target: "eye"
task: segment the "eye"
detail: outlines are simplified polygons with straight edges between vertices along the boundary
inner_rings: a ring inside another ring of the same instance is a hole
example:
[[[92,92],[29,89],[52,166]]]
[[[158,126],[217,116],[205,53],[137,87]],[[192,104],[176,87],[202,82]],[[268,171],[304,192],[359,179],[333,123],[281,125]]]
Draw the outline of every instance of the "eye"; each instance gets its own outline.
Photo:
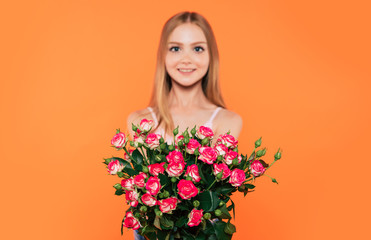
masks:
[[[198,46],[193,49],[197,52],[203,52],[204,50],[204,48],[199,46]]]
[[[171,47],[169,50],[173,52],[177,52],[181,49],[179,47],[173,46],[175,47]]]

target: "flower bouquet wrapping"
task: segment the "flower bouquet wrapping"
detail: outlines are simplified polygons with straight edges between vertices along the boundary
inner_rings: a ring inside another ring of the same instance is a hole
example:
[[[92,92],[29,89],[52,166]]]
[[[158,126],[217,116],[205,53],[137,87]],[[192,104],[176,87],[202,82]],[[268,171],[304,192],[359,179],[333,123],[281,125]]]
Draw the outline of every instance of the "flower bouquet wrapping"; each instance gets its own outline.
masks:
[[[260,149],[261,143],[261,138],[255,142],[255,148],[250,156],[238,153],[238,141],[231,135],[227,133],[220,136],[215,140],[215,146],[210,146],[214,135],[210,128],[203,126],[179,133],[178,128],[173,131],[174,137],[172,144],[166,143],[161,135],[154,133],[150,133],[153,127],[153,121],[144,119],[137,125],[131,125],[135,134],[130,142],[126,135],[118,130],[111,141],[112,145],[118,150],[123,150],[122,157],[113,157],[105,159],[109,174],[116,175],[123,180],[114,185],[116,195],[125,195],[126,201],[130,206],[127,210],[122,222],[121,233],[123,233],[123,227],[131,228],[147,239],[231,239],[236,228],[231,222],[231,211],[235,212],[235,205],[231,198],[232,194],[237,191],[242,192],[244,196],[255,188],[254,183],[257,177],[263,175],[272,164],[281,158],[281,153],[280,149],[275,153],[273,162],[269,165],[261,159],[266,154],[266,148]],[[278,183],[275,179],[270,177],[273,182]]]

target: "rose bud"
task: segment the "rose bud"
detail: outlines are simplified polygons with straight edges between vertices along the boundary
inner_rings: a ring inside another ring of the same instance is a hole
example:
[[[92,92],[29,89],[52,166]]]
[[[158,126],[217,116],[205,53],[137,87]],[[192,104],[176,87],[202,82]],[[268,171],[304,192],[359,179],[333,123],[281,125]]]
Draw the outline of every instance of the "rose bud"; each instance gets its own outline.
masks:
[[[260,176],[261,175],[265,172],[265,169],[263,165],[259,160],[254,160],[256,161],[253,161],[250,167],[250,172],[256,177]]]
[[[175,137],[179,132],[179,125],[177,128],[173,130],[173,133]]]
[[[126,214],[125,218],[123,222],[123,226],[129,228],[133,228],[131,229],[136,230],[140,228],[141,227],[140,222],[136,219],[131,211],[128,211]]]
[[[139,126],[140,130],[145,133],[150,131],[152,129],[153,125],[153,120],[142,119]]]
[[[157,203],[157,199],[150,194],[148,193],[146,193],[142,195],[141,200],[143,203],[144,204],[150,207],[152,207],[156,205]]]
[[[215,213],[216,216],[221,216],[222,214],[221,210],[220,209],[216,209],[214,213]]]
[[[160,181],[158,177],[150,177],[146,183],[146,189],[148,192],[149,193],[154,196],[157,195],[157,194],[161,188],[161,186]]]
[[[162,217],[161,216],[164,214],[158,209],[154,209],[156,216]]]
[[[172,183],[176,183],[177,182],[177,178],[176,177],[172,177],[171,180]]]
[[[236,228],[232,223],[228,222],[227,222],[224,228],[224,232],[230,235],[231,235],[236,232]]]
[[[115,135],[114,136],[111,141],[111,143],[115,148],[120,149],[124,147],[125,147],[125,146],[127,142],[127,140],[124,133],[120,132]]]
[[[200,126],[200,127],[196,133],[196,136],[200,139],[209,138],[211,139],[214,135],[213,131],[209,128],[204,126]]]
[[[132,130],[135,132],[137,132],[138,127],[132,123]]]
[[[209,213],[205,213],[203,217],[203,218],[207,220],[211,218],[211,214]]]
[[[274,156],[275,160],[279,160],[281,157],[281,155],[280,148]]]
[[[141,212],[146,212],[147,211],[147,207],[145,206],[141,206],[140,209]]]
[[[257,148],[261,146],[262,141],[261,138],[262,140],[261,136],[256,142],[255,140],[255,148]]]
[[[246,179],[245,172],[242,170],[238,169],[234,169],[231,173],[229,180],[229,182],[232,186],[237,187],[239,187]]]
[[[169,192],[165,190],[163,193],[163,197],[165,198],[169,197],[170,193]]]
[[[108,167],[108,172],[112,175],[117,174],[117,173],[122,171],[124,168],[124,166],[117,160],[113,161],[112,161],[108,164],[107,169]]]
[[[146,166],[142,166],[142,170],[144,173],[148,173],[149,172],[149,168]]]
[[[220,207],[226,204],[225,203],[224,201],[220,201],[219,205]]]
[[[190,140],[188,136],[187,138],[184,139],[184,143],[187,144],[188,144]]]
[[[183,199],[190,199],[191,197],[195,197],[198,193],[199,192],[197,188],[194,185],[192,181],[181,179],[177,185],[178,189],[178,193],[181,197]]]
[[[196,126],[193,126],[195,127],[191,129],[191,133],[193,137],[195,135],[197,131],[196,130]]]
[[[196,226],[197,226],[201,223],[203,215],[203,210],[201,209],[202,210],[193,209],[188,216],[189,218],[187,225],[191,227]]]
[[[113,186],[113,187],[118,190],[122,189],[122,187],[120,183],[118,183]]]
[[[209,138],[205,138],[204,139],[203,138],[201,142],[202,146],[203,146],[209,143]]]
[[[193,201],[193,205],[196,209],[200,204],[201,203],[197,200],[194,200],[196,201]]]
[[[263,149],[262,149],[258,151],[257,151],[256,155],[257,157],[261,157],[264,156],[266,151],[265,152],[265,148]]]

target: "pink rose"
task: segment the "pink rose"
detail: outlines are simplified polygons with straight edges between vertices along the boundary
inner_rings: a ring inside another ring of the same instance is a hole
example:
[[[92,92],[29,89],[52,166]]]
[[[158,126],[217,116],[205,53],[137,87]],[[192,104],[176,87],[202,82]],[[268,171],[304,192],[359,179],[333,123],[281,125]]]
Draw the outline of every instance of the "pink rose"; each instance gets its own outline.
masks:
[[[189,142],[186,147],[186,152],[190,154],[194,154],[194,152],[197,148],[201,147],[201,145],[197,140],[193,139],[189,139]]]
[[[108,172],[113,175],[116,174],[118,173],[116,172],[121,172],[124,168],[124,166],[117,160],[113,160],[115,161],[111,161],[108,165]]]
[[[187,167],[187,170],[185,176],[189,176],[191,177],[193,182],[199,182],[201,179],[200,174],[199,176],[198,166],[195,164],[192,165]]]
[[[245,172],[242,170],[238,169],[234,169],[231,174],[229,179],[229,183],[233,186],[236,187],[241,186],[241,185],[246,179]]]
[[[157,203],[157,199],[150,194],[148,193],[146,193],[142,195],[141,200],[145,205],[152,207],[156,205]]]
[[[256,177],[260,176],[261,175],[265,172],[265,169],[263,165],[259,160],[254,160],[256,161],[253,161],[250,167],[250,172]]]
[[[178,188],[178,193],[181,197],[183,199],[191,199],[189,198],[194,197],[198,194],[198,190],[195,186],[192,181],[181,179],[183,180],[180,180],[177,186]]]
[[[159,199],[158,204],[161,212],[166,213],[171,213],[172,210],[175,210],[177,205],[178,199],[174,197],[171,197],[166,199],[160,200]]]
[[[139,173],[141,174],[135,176],[134,178],[134,182],[137,187],[139,188],[143,188],[145,185],[145,179],[147,178],[147,174],[143,172]]]
[[[153,120],[142,119],[140,123],[139,127],[142,132],[148,132],[152,129],[153,125]]]
[[[218,154],[219,155],[223,156],[230,150],[223,144],[218,144],[214,147]]]
[[[146,184],[146,189],[150,194],[154,196],[154,195],[158,195],[157,194],[161,188],[161,186],[160,181],[158,177],[150,177]]]
[[[131,162],[131,160],[130,156],[134,150],[132,149],[128,150],[128,151],[130,155],[128,155],[125,151],[124,154],[124,158],[123,156],[124,160],[125,160],[129,162]]]
[[[138,204],[138,193],[135,191],[126,191],[126,195],[125,196],[127,201],[131,203],[129,204],[133,207],[136,207]]]
[[[218,164],[214,163],[214,167],[213,172],[215,176],[219,173],[222,172],[224,173],[222,173],[222,177],[221,179],[223,180],[230,176],[231,172],[227,165],[224,163],[222,163]]]
[[[134,146],[135,147],[137,148],[138,146],[143,145],[145,141],[144,138],[145,140],[145,135],[139,134],[141,135],[135,134],[133,138]]]
[[[210,128],[203,126],[199,126],[201,127],[197,130],[196,135],[199,139],[203,139],[207,137],[212,138],[214,134],[212,130]]]
[[[178,145],[178,142],[182,141],[183,139],[184,141],[184,136],[182,135],[178,135],[175,140],[176,141],[176,145]]]
[[[172,162],[179,163],[184,163],[184,159],[182,153],[178,151],[171,151],[166,157],[166,158],[169,163],[174,163]]]
[[[121,132],[115,135],[114,136],[111,141],[111,144],[117,148],[118,149],[122,148],[126,145],[126,141],[125,134]]]
[[[159,142],[160,138],[161,140],[161,136],[160,134],[150,133],[149,135],[148,133],[147,139],[145,141],[150,149],[152,149],[152,150],[158,147],[160,143]]]
[[[121,182],[122,188],[128,191],[133,191],[135,188],[135,183],[133,178],[132,177],[128,179],[123,179]]]
[[[167,167],[166,171],[170,177],[179,177],[183,172],[185,165],[183,162],[177,162],[173,161],[175,162],[170,162]]]
[[[223,144],[229,148],[236,148],[238,143],[238,142],[232,135],[228,134],[226,134],[219,136],[219,137],[217,141],[217,145],[218,144],[220,143]]]
[[[202,147],[199,149],[200,155],[198,159],[204,162],[204,163],[211,164],[215,161],[217,157],[217,153],[215,149],[210,147]]]
[[[189,218],[187,225],[191,227],[196,226],[197,226],[201,223],[203,215],[203,211],[202,209],[198,210],[197,209],[193,209],[188,216]]]
[[[141,227],[140,222],[136,219],[131,211],[128,211],[126,214],[125,218],[123,222],[123,226],[129,228],[133,228],[131,229],[136,230],[140,228]]]
[[[158,176],[159,173],[163,174],[165,170],[164,167],[165,162],[161,162],[163,163],[157,163],[149,165],[148,164],[149,173],[154,176]]]
[[[237,158],[238,158],[240,164],[242,159],[238,157],[239,154],[238,153],[233,151],[229,151],[225,157],[224,162],[229,165],[231,165],[232,164],[234,159]]]

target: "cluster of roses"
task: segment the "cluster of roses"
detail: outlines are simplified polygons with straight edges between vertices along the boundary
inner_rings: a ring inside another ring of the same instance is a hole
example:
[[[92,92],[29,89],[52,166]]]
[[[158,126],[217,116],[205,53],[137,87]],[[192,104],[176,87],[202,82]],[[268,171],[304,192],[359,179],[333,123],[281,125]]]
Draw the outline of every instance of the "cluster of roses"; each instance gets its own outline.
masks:
[[[114,158],[105,163],[108,165],[108,172],[124,178],[121,183],[114,186],[118,190],[123,190],[127,201],[133,209],[140,205],[140,212],[146,212],[150,208],[157,206],[154,211],[158,217],[165,213],[171,214],[183,200],[189,200],[205,190],[199,183],[202,179],[199,173],[200,165],[199,160],[210,166],[215,177],[215,181],[206,189],[209,190],[214,183],[223,181],[236,188],[241,186],[246,180],[246,176],[251,174],[254,178],[263,174],[267,167],[261,160],[251,159],[243,169],[235,167],[240,165],[243,158],[238,152],[237,147],[238,142],[230,133],[219,136],[214,147],[210,147],[214,134],[210,128],[203,126],[191,130],[192,138],[187,130],[182,134],[178,136],[178,129],[174,129],[174,143],[168,146],[161,134],[149,133],[153,127],[153,121],[144,118],[138,126],[132,125],[135,133],[130,145],[135,148],[128,151],[126,147],[128,140],[124,133],[117,131],[116,135],[112,138],[111,143],[117,150],[124,149],[125,151],[123,159]],[[200,204],[197,200],[193,202],[194,208],[189,212],[187,225],[191,227],[198,226],[203,219],[210,219],[210,213],[203,213],[203,209],[197,209]],[[134,149],[142,149],[143,165],[136,175],[127,174],[124,169],[131,168],[130,162],[134,160],[133,153]],[[142,227],[139,220],[132,211],[127,211],[122,226],[136,230]],[[176,193],[171,196],[169,192],[165,190],[161,191],[162,187],[159,174],[167,175],[176,186]],[[158,154],[154,157],[156,161],[151,163],[142,148],[164,154]],[[265,149],[260,151],[260,156],[265,155]],[[186,162],[183,155],[189,155]],[[244,171],[248,165],[249,174]],[[258,139],[256,146],[260,144]]]

